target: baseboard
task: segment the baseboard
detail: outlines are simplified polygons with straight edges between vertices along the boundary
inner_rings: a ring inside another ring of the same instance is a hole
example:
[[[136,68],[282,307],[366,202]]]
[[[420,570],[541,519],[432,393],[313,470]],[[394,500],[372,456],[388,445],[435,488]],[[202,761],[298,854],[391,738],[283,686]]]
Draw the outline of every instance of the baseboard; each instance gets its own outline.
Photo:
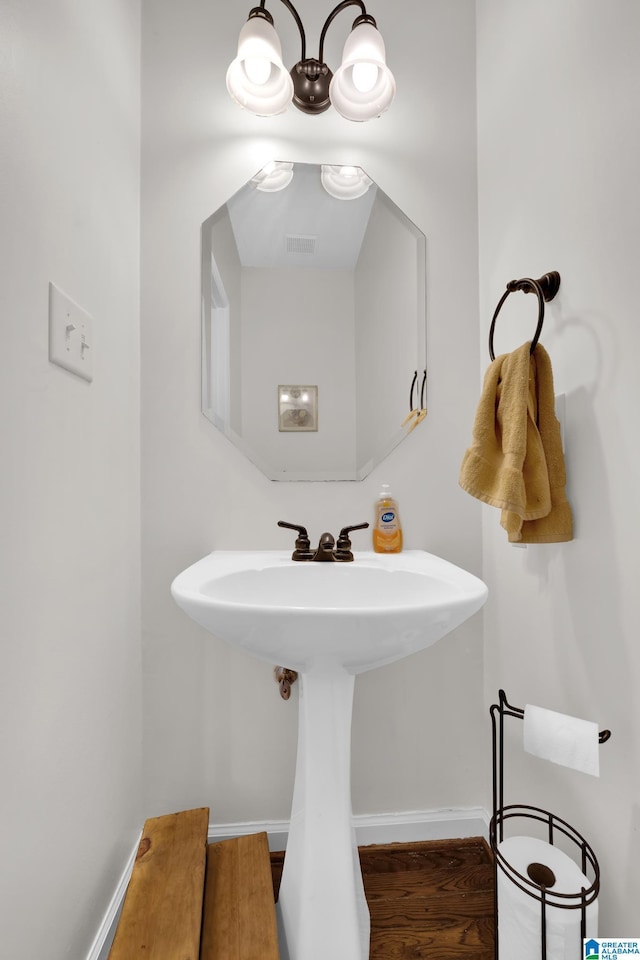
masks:
[[[354,817],[357,841],[361,845],[463,838],[481,836],[488,840],[489,832],[489,815],[485,809],[480,807],[470,808],[449,808],[430,811],[417,811],[394,814],[358,815]]]
[[[288,821],[244,821],[242,822],[231,822],[223,824],[209,824],[208,837],[208,842],[214,842],[252,834],[260,832],[267,832],[270,851],[280,851],[285,849],[289,825]]]
[[[102,922],[87,956],[87,960],[106,960],[113,940],[126,891],[136,858],[142,833],[142,831],[133,848],[108,907]]]
[[[465,838],[479,835],[488,840],[489,815],[483,807],[451,808],[428,811],[414,811],[397,813],[353,815],[358,845],[363,845]],[[132,851],[86,960],[107,960],[122,905],[138,848],[139,840]],[[207,841],[212,842],[264,831],[268,836],[270,851],[280,851],[286,849],[289,821],[247,821],[243,822],[209,825]]]
[[[415,811],[396,813],[353,815],[358,845],[424,841],[482,836],[488,840],[489,816],[483,807],[449,808],[430,811]],[[273,851],[286,849],[288,821],[253,821],[211,825],[209,827],[209,842],[264,831],[268,834],[269,848]]]

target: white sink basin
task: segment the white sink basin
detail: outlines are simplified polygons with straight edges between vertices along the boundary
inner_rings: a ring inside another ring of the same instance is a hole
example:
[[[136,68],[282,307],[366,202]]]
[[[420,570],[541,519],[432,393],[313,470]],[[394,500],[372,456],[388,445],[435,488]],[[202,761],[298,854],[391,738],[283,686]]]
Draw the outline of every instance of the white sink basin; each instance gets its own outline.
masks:
[[[390,556],[368,552],[356,553],[354,562],[292,562],[288,553],[277,551],[215,551],[188,568],[175,579],[171,587],[175,601],[194,620],[220,638],[242,648],[257,657],[305,673],[334,663],[355,674],[398,660],[432,644],[472,615],[485,601],[488,590],[481,580],[448,562],[423,551],[408,551]]]
[[[364,892],[351,810],[350,785],[351,719],[355,674],[386,664],[430,646],[477,611],[487,598],[485,583],[460,568],[420,550],[387,556],[370,552],[356,552],[354,562],[293,562],[287,552],[215,551],[176,576],[171,588],[175,600],[190,617],[216,636],[268,662],[300,672],[298,751],[291,817],[278,904],[282,959],[290,960],[369,960],[369,915]]]

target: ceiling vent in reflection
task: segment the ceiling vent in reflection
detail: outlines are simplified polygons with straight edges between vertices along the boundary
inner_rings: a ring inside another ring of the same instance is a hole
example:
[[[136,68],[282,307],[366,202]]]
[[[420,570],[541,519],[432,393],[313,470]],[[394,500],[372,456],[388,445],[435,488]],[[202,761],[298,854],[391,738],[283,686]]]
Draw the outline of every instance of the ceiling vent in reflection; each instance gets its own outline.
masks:
[[[315,255],[316,251],[316,246],[317,236],[309,235],[301,235],[287,234],[285,237],[286,252],[289,254],[296,254]]]

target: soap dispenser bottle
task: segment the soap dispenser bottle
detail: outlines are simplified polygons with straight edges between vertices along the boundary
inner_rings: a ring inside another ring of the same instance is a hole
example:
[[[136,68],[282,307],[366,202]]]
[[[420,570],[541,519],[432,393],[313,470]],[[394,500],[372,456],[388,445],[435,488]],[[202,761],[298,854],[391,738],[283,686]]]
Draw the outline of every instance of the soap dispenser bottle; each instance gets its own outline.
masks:
[[[375,505],[375,513],[373,531],[373,548],[376,553],[398,553],[402,551],[403,541],[402,531],[397,503],[391,494],[389,485],[383,484],[379,497]]]

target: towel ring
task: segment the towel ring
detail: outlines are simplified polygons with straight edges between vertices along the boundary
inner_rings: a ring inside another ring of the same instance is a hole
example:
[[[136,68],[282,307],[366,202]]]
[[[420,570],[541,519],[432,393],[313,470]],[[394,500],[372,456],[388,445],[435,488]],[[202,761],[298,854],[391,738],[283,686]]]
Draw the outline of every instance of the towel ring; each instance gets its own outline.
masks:
[[[491,360],[495,360],[493,345],[493,340],[496,320],[505,301],[512,292],[519,290],[525,293],[536,293],[538,300],[538,318],[536,330],[531,342],[530,355],[534,352],[542,329],[544,318],[544,303],[552,300],[558,292],[561,279],[558,271],[551,271],[536,280],[528,278],[507,282],[506,290],[498,303],[492,319],[489,334],[489,352]]]

